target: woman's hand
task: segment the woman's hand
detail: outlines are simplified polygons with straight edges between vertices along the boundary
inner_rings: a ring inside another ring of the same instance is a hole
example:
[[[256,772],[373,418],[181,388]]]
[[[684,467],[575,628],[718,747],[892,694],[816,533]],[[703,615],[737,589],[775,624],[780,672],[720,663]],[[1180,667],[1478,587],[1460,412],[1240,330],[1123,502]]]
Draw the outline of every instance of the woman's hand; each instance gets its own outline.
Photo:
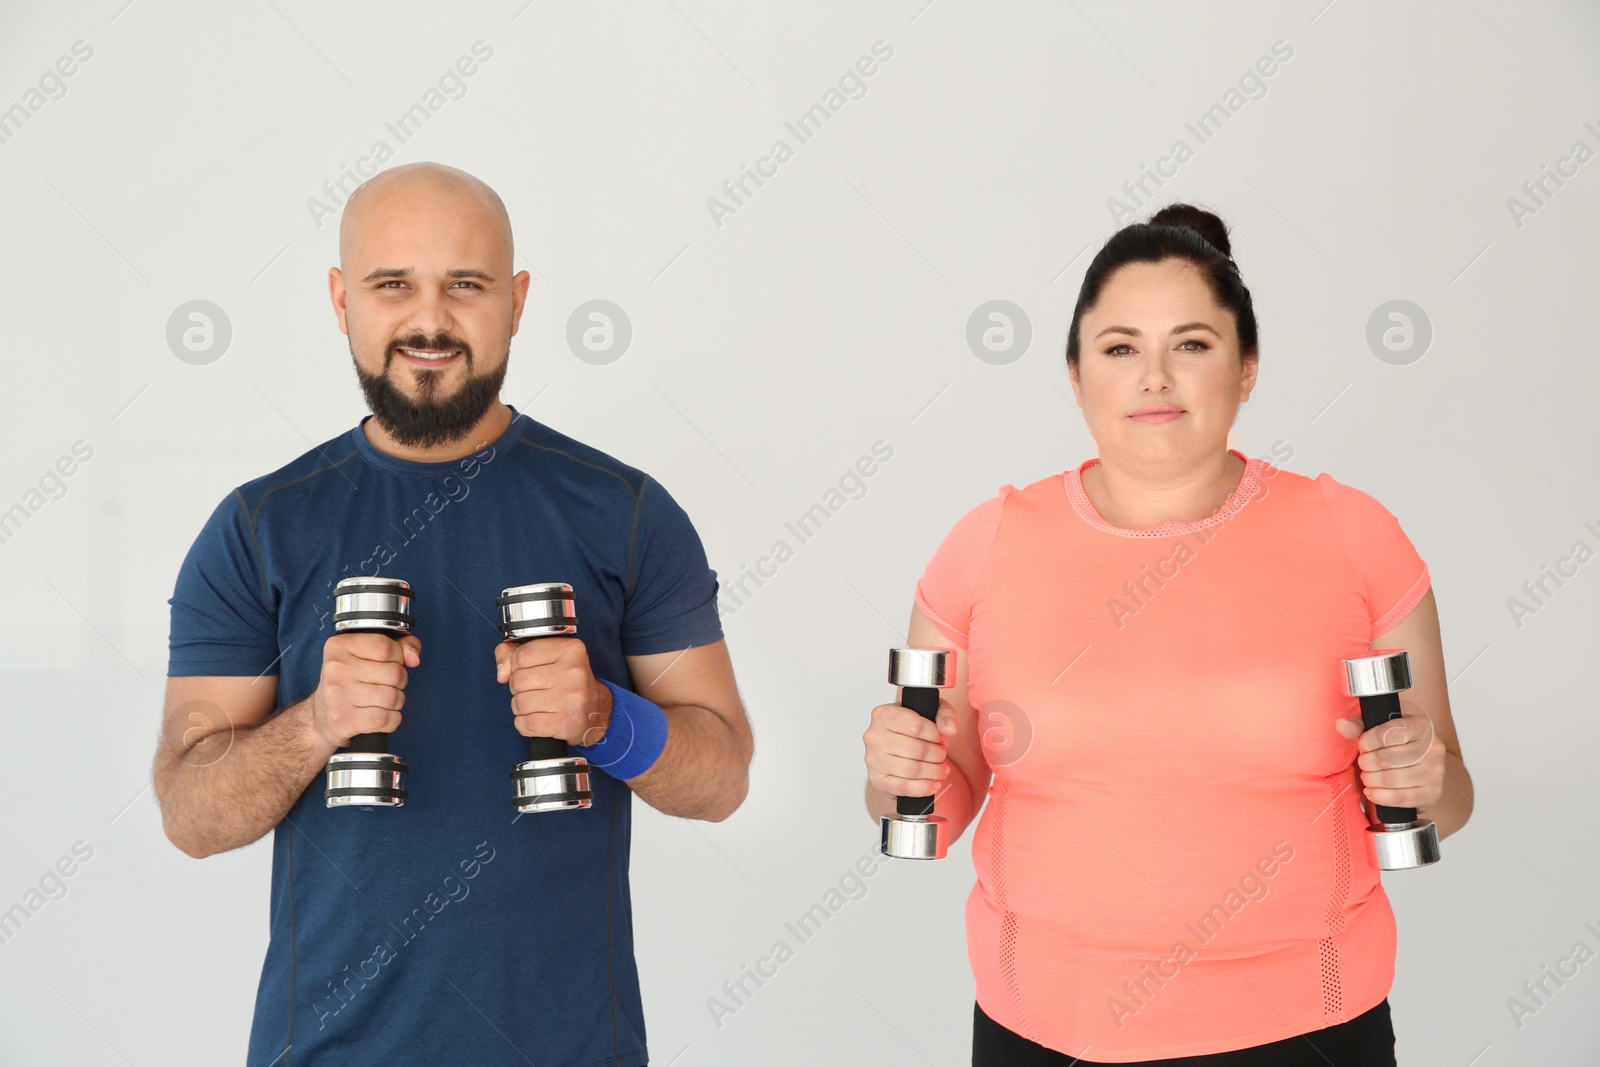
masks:
[[[954,766],[947,758],[949,740],[957,731],[955,710],[947,700],[940,699],[936,721],[929,721],[916,712],[898,704],[882,704],[873,708],[870,725],[863,737],[870,786],[892,796],[929,796],[938,793]]]
[[[1360,716],[1338,718],[1334,724],[1342,736],[1358,741],[1357,765],[1368,805],[1425,809],[1437,803],[1442,796],[1446,774],[1446,747],[1435,731],[1431,720],[1420,706],[1402,698],[1401,703],[1402,716],[1365,731]]]

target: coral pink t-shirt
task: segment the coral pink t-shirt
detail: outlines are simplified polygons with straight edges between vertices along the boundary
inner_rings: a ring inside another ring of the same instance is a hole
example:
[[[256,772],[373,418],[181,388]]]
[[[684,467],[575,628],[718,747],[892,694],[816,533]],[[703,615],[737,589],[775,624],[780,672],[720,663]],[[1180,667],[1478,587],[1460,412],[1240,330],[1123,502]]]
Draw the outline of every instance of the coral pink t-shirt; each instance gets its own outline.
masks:
[[[916,602],[968,659],[969,694],[994,780],[971,842],[977,878],[966,905],[968,949],[980,1007],[1000,1024],[1049,1048],[1095,1061],[1119,1062],[1220,1052],[1267,1043],[1346,1021],[1384,1000],[1392,985],[1397,935],[1391,906],[1365,854],[1355,742],[1336,733],[1334,718],[1359,714],[1359,702],[1342,694],[1342,658],[1361,656],[1426,595],[1429,570],[1394,518],[1377,500],[1324,474],[1309,478],[1230,449],[1247,464],[1235,493],[1208,519],[1132,530],[1105,523],[1084,492],[1080,474],[1097,459],[1018,489],[1009,485],[958,520],[916,586]]]

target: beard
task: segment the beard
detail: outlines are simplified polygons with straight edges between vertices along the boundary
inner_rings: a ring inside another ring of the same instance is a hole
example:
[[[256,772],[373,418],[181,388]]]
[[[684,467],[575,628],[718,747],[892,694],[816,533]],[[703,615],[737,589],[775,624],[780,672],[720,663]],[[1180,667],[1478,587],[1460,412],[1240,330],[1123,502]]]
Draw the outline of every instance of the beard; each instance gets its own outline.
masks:
[[[365,399],[378,423],[396,443],[407,447],[426,448],[455,443],[468,435],[499,396],[509,361],[503,358],[494,369],[483,375],[473,375],[474,357],[471,348],[463,341],[445,333],[433,339],[420,334],[394,340],[386,350],[383,371],[376,375],[365,372],[357,362],[355,368]],[[441,397],[439,393],[446,369],[435,370],[409,367],[418,388],[414,400],[395,386],[388,373],[401,347],[421,351],[459,351],[467,367],[467,378],[453,394]],[[350,345],[354,362],[353,340]]]

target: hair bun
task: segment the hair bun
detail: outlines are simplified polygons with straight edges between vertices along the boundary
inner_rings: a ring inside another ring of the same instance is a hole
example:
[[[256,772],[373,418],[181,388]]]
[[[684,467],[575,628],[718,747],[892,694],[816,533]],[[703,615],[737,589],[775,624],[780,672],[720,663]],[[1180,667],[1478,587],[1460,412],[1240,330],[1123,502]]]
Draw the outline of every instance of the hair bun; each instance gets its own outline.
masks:
[[[1176,203],[1160,209],[1149,221],[1148,225],[1162,225],[1188,228],[1196,231],[1211,244],[1231,260],[1231,247],[1226,226],[1218,216],[1210,212],[1185,203]]]

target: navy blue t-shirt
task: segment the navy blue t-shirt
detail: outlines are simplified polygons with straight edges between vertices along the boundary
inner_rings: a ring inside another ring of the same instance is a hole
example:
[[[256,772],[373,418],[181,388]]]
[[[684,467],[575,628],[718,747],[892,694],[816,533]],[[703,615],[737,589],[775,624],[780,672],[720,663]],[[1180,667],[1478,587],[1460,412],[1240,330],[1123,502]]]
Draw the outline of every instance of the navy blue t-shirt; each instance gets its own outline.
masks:
[[[592,808],[521,815],[514,810],[511,768],[527,758],[527,740],[514,728],[508,687],[495,681],[496,597],[504,586],[560,581],[573,585],[578,624],[595,676],[633,689],[625,659],[720,641],[716,578],[688,516],[650,476],[513,410],[512,424],[490,447],[461,460],[426,464],[388,456],[369,443],[360,425],[228,495],[213,513],[182,564],[171,603],[170,675],[278,676],[278,710],[306,698],[318,685],[337,581],[355,575],[403,578],[415,588],[414,631],[422,643],[422,664],[409,672],[402,722],[388,743],[409,764],[408,801],[396,810],[327,809],[319,773],[274,833],[269,945],[261,974],[249,1047],[250,1065],[282,1067],[441,1064],[635,1067],[647,1063],[645,1027],[633,949],[629,876],[631,790],[625,783],[592,769]]]

